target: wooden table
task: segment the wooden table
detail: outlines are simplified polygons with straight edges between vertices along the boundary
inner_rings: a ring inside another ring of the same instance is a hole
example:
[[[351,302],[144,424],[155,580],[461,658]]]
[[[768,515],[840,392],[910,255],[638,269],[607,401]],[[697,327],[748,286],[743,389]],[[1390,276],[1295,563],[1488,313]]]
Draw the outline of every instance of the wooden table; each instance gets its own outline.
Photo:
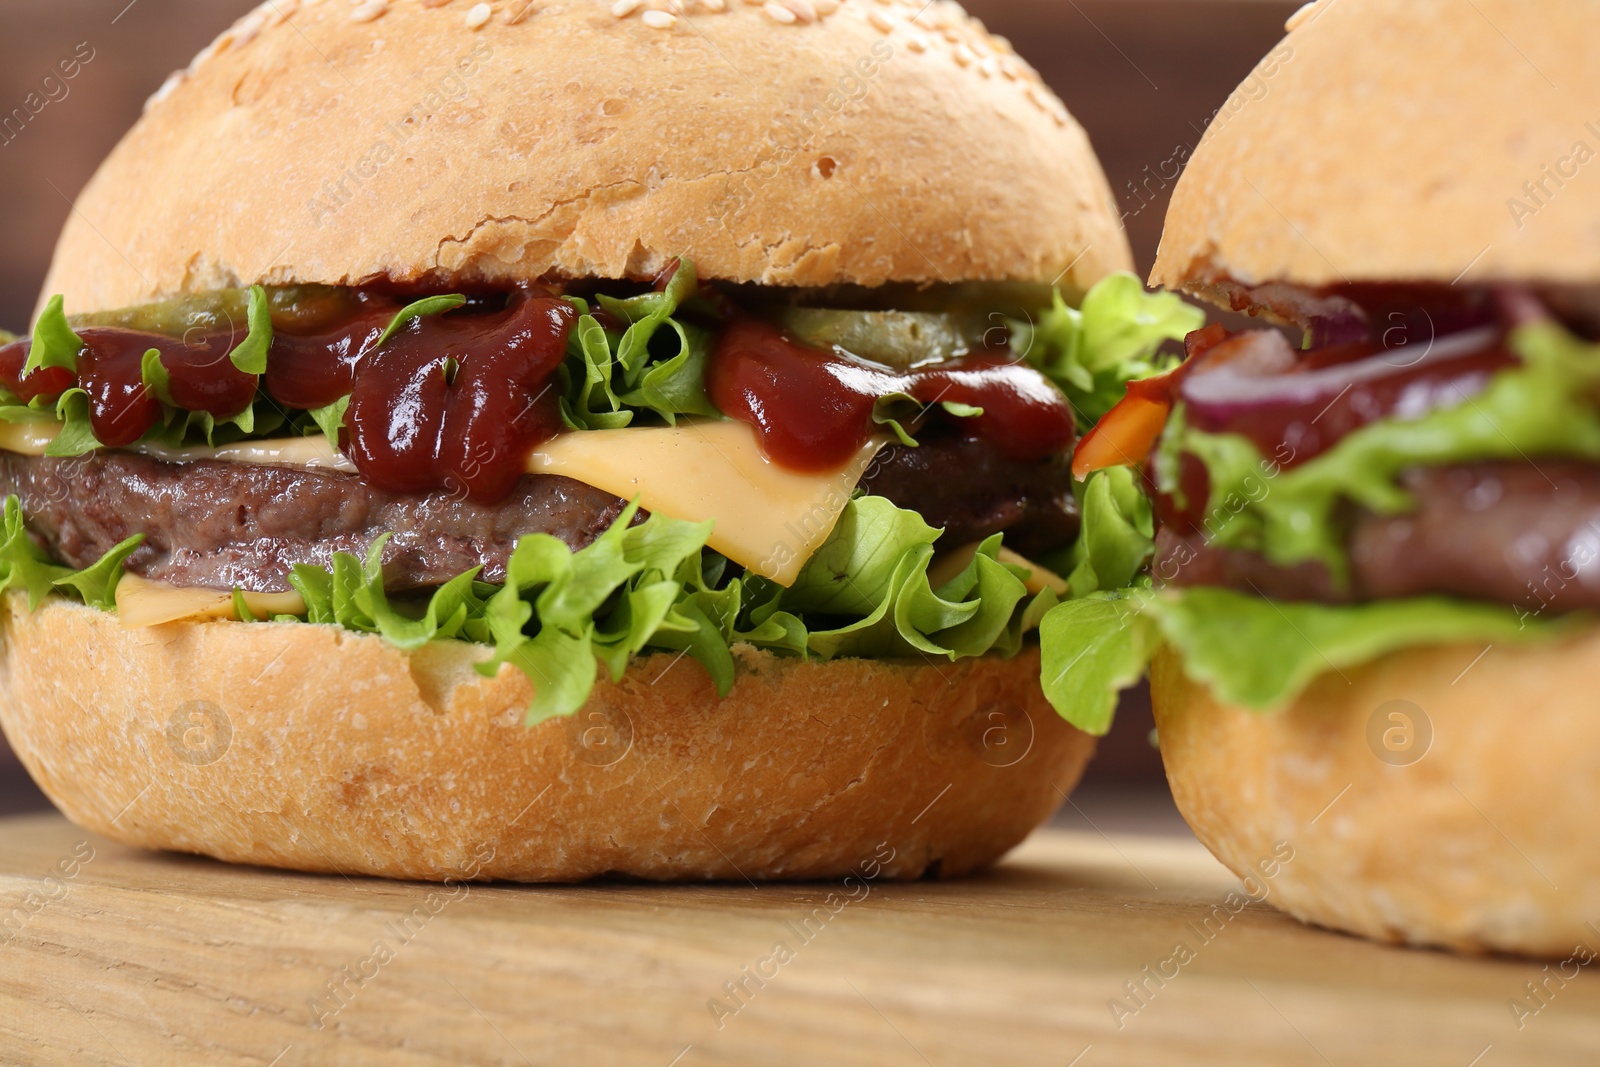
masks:
[[[1306,928],[1254,902],[1201,936],[1199,924],[1239,884],[1191,840],[1043,830],[991,874],[958,882],[902,885],[435,887],[230,868],[200,859],[137,853],[84,834],[53,815],[0,822],[0,909],[0,963],[0,1062],[7,1064],[622,1064],[661,1067],[707,1064],[1198,1064],[1418,1065],[1589,1064],[1600,1062],[1600,974],[1587,967],[1518,1024],[1508,1004],[1545,976],[1539,963],[1398,950]],[[1169,975],[1179,941],[1192,957]],[[1132,1000],[1125,982],[1147,990]]]

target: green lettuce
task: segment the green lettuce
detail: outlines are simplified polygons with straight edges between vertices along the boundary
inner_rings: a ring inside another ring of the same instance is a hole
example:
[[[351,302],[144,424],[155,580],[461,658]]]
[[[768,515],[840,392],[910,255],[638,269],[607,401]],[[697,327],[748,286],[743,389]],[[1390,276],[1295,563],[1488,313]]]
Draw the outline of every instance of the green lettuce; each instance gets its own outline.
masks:
[[[26,592],[30,609],[35,609],[51,593],[70,594],[89,606],[108,611],[115,609],[114,590],[123,572],[123,563],[142,540],[142,535],[135,536],[117,545],[91,567],[79,571],[53,562],[32,539],[26,528],[19,500],[15,495],[6,497],[0,522],[0,592],[19,590]]]
[[[1178,340],[1204,325],[1205,313],[1173,294],[1148,292],[1136,276],[1126,272],[1108,275],[1089,290],[1078,309],[1069,306],[1058,290],[1050,307],[1035,321],[1011,321],[1012,349],[1024,353],[1029,362],[1052,379],[1068,395],[1084,427],[1100,419],[1125,395],[1127,381],[1153,376],[1171,369],[1178,361],[1178,356],[1158,354],[1163,341]]]
[[[1142,678],[1153,652],[1164,644],[1180,654],[1188,677],[1207,686],[1222,701],[1269,713],[1294,700],[1317,676],[1362,664],[1388,652],[1419,646],[1467,642],[1509,644],[1551,639],[1593,622],[1588,616],[1568,616],[1547,620],[1531,617],[1508,606],[1438,597],[1407,598],[1352,605],[1282,602],[1220,588],[1132,589],[1099,593],[1058,605],[1044,618],[1040,628],[1044,693],[1066,720],[1089,733],[1104,734],[1111,724],[1119,692]]]
[[[1028,594],[1020,568],[998,561],[999,534],[985,541],[961,572],[935,588],[928,572],[940,531],[879,497],[860,497],[848,503],[833,533],[788,589],[738,569],[705,545],[712,527],[653,515],[637,525],[632,506],[598,540],[575,552],[548,534],[520,538],[500,585],[480,582],[476,571],[459,576],[423,600],[392,600],[383,588],[381,539],[364,559],[340,552],[328,568],[296,565],[289,580],[307,603],[303,616],[278,616],[275,621],[326,623],[380,636],[402,649],[415,649],[433,640],[462,639],[493,648],[478,669],[491,676],[508,663],[530,676],[535,692],[528,722],[575,713],[587,701],[600,669],[620,680],[631,658],[647,650],[680,651],[703,664],[724,696],[734,684],[734,644],[822,659],[844,656],[960,658],[994,653],[1013,655],[1057,600],[1053,593]]]
[[[76,373],[78,355],[83,347],[82,339],[71,329],[64,312],[64,298],[59,294],[51,298],[35,323],[30,350],[23,369],[25,376],[40,368],[57,367]]]
[[[638,412],[647,412],[673,425],[679,415],[721,416],[705,393],[705,375],[712,348],[713,332],[673,316],[694,297],[698,284],[693,262],[683,258],[665,288],[624,299],[602,295],[597,299],[612,326],[606,327],[583,298],[567,297],[580,311],[580,319],[568,339],[568,357],[560,369],[562,418],[569,429],[584,430],[617,428],[630,425]]]
[[[374,344],[374,349],[383,347],[396,334],[415,320],[427,316],[442,314],[460,307],[466,304],[467,299],[464,295],[449,294],[424,298],[407,305],[398,312],[382,332]]]
[[[1600,461],[1600,416],[1594,399],[1600,386],[1600,346],[1590,345],[1553,323],[1523,326],[1511,335],[1510,345],[1523,362],[1494,374],[1484,391],[1414,419],[1385,419],[1352,432],[1324,453],[1290,469],[1279,469],[1281,456],[1265,457],[1250,439],[1238,435],[1205,433],[1175,421],[1157,456],[1157,480],[1171,483],[1178,453],[1189,452],[1205,463],[1210,482],[1206,531],[1217,546],[1253,551],[1280,565],[1319,560],[1340,580],[1347,574],[1343,529],[1335,519],[1335,510],[1347,501],[1379,514],[1400,514],[1414,507],[1411,497],[1397,482],[1405,468],[1490,459],[1526,460],[1528,456],[1559,456]]]
[[[231,351],[230,360],[241,373],[259,376],[266,373],[268,354],[273,338],[270,300],[264,287],[260,285],[253,285],[248,291],[247,332],[245,339]]]
[[[1084,482],[1075,484],[1082,521],[1077,541],[1053,558],[1041,560],[1043,564],[1067,578],[1072,597],[1081,597],[1098,590],[1116,590],[1133,584],[1153,554],[1154,521],[1150,502],[1135,471],[1123,466],[1096,471]]]

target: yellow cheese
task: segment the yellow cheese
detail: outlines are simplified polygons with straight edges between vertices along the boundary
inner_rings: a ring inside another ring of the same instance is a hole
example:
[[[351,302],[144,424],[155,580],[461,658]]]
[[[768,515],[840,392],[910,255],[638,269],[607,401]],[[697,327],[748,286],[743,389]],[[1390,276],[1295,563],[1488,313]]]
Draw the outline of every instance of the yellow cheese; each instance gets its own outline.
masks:
[[[738,421],[689,422],[673,427],[641,427],[565,433],[545,443],[530,457],[528,472],[563,475],[628,500],[638,498],[643,508],[669,517],[696,522],[715,520],[709,546],[750,570],[788,586],[804,563],[831,533],[842,510],[886,438],[873,438],[843,467],[824,473],[795,473],[764,458],[753,427]],[[354,471],[353,465],[322,436],[249,441],[225,446],[172,449],[143,443],[134,449],[174,462],[209,460]],[[57,429],[52,422],[0,423],[0,449],[32,455],[41,455]]]
[[[841,512],[885,439],[873,438],[844,467],[823,474],[801,474],[786,470],[763,457],[753,428],[741,421],[685,422],[676,427],[646,427],[566,433],[546,443],[530,458],[530,472],[562,474],[628,500],[636,498],[650,512],[690,521],[716,520],[709,546],[748,569],[788,586],[806,561],[833,530]]]
[[[115,598],[121,625],[131,628],[145,627],[180,621],[196,621],[238,618],[231,592],[206,589],[176,587],[125,573],[116,587]],[[307,609],[299,592],[265,593],[243,592],[241,596],[250,612],[259,619],[279,614],[300,615]]]
[[[0,421],[0,449],[26,455],[42,455],[61,429],[61,424],[51,419],[29,419],[18,422]]]
[[[138,451],[167,461],[180,462],[203,459],[250,464],[337,470],[356,474],[356,467],[344,454],[330,447],[327,437],[317,436],[252,440],[216,447],[195,447],[175,449],[147,443],[134,446]]]
[[[326,437],[318,436],[250,440],[216,447],[198,446],[171,448],[152,442],[142,442],[131,446],[129,450],[173,462],[212,460],[264,465],[332,469],[354,473],[357,469],[343,454],[330,447]],[[34,456],[42,455],[61,429],[59,422],[41,419],[12,423],[0,422],[0,450]]]

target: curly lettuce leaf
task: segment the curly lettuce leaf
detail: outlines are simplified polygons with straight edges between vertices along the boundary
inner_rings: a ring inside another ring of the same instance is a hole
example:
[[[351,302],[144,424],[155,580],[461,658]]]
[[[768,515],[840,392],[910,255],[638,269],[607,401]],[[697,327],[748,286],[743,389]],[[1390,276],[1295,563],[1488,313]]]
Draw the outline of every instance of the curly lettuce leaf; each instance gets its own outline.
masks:
[[[461,638],[493,649],[477,668],[490,677],[508,663],[528,675],[536,691],[527,722],[575,713],[587,701],[600,669],[620,680],[630,660],[646,650],[679,651],[702,663],[724,696],[734,684],[733,644],[805,656],[969,657],[993,652],[1011,656],[1057,600],[1049,591],[1030,598],[1018,569],[998,560],[999,535],[986,540],[962,572],[935,589],[927,572],[940,531],[878,497],[852,500],[831,537],[789,589],[739,571],[706,547],[712,523],[691,523],[655,515],[638,524],[632,506],[597,540],[576,552],[546,533],[527,535],[514,548],[503,585],[480,583],[474,571],[460,576],[421,602],[391,602],[383,587],[381,540],[363,560],[341,552],[328,568],[296,566],[289,580],[306,602],[305,620],[379,635],[399,647],[412,650],[432,640]]]
[[[77,457],[99,449],[103,447],[94,433],[89,414],[90,403],[88,393],[81,388],[74,387],[62,393],[56,402],[55,409],[56,417],[61,424],[61,429],[45,450],[45,455],[53,457]]]
[[[1127,272],[1107,276],[1091,288],[1075,310],[1058,293],[1036,322],[1012,321],[1012,348],[1024,353],[1030,363],[1062,387],[1085,426],[1102,418],[1124,395],[1127,382],[1165,372],[1177,363],[1177,357],[1157,354],[1164,341],[1178,340],[1204,325],[1205,313],[1173,294],[1148,292],[1137,277]]]
[[[1551,639],[1593,622],[1588,616],[1568,616],[1551,620],[1532,619],[1508,606],[1438,597],[1419,597],[1350,605],[1283,602],[1219,588],[1199,587],[1187,589],[1123,590],[1066,602],[1054,608],[1041,624],[1044,693],[1063,718],[1087,732],[1104,735],[1111,723],[1119,691],[1142,678],[1153,651],[1164,643],[1180,655],[1189,678],[1208,687],[1221,701],[1269,713],[1294,700],[1320,675],[1365,663],[1385,653],[1420,646],[1457,643],[1507,644]]]
[[[1154,521],[1151,504],[1132,468],[1114,467],[1095,472],[1077,488],[1082,519],[1078,540],[1064,552],[1055,569],[1066,576],[1072,597],[1081,597],[1098,590],[1116,590],[1132,585],[1153,554]]]
[[[142,540],[142,535],[131,538],[116,546],[92,566],[80,571],[53,562],[34,541],[27,531],[19,499],[13,495],[5,498],[0,526],[0,591],[21,590],[26,592],[30,610],[37,608],[46,596],[54,592],[69,592],[89,606],[108,611],[115,609],[114,590],[122,575],[124,561]]]
[[[266,373],[268,353],[273,339],[273,330],[271,318],[271,303],[263,286],[256,285],[249,288],[247,320],[248,328],[246,337],[230,354],[230,360],[238,370],[246,374],[260,376]]]
[[[372,348],[381,348],[398,333],[412,322],[423,317],[441,314],[463,306],[468,300],[464,295],[449,294],[423,298],[404,307],[395,315],[376,341]],[[252,316],[255,308],[254,290],[252,290]],[[263,351],[263,371],[248,371],[248,373],[264,373],[264,355]],[[252,318],[252,331],[255,324]]]
[[[580,318],[568,340],[568,356],[561,369],[562,384],[561,411],[569,429],[606,429],[629,425],[637,412],[648,412],[673,425],[679,415],[720,416],[705,392],[705,377],[713,340],[712,332],[673,317],[696,292],[698,284],[693,262],[683,259],[664,289],[622,299],[603,295],[597,298],[610,321],[626,327],[607,329],[583,299],[567,298],[580,310]]]
[[[1397,481],[1404,468],[1491,459],[1525,460],[1531,455],[1600,460],[1600,414],[1593,399],[1600,384],[1600,346],[1590,345],[1551,323],[1518,328],[1509,341],[1523,363],[1496,373],[1482,392],[1413,419],[1384,419],[1350,433],[1324,453],[1291,469],[1279,469],[1278,457],[1265,457],[1250,439],[1230,434],[1209,434],[1175,422],[1158,456],[1158,478],[1169,477],[1175,454],[1188,451],[1206,464],[1210,485],[1208,532],[1218,545],[1257,552],[1280,566],[1319,560],[1338,578],[1348,573],[1342,531],[1333,516],[1345,500],[1379,514],[1400,514],[1415,505]]]
[[[71,590],[87,606],[106,611],[115,611],[115,590],[124,572],[125,561],[144,540],[144,534],[138,534],[127,539],[112,548],[94,564],[87,568],[57,577],[52,584],[58,590]]]
[[[51,298],[35,323],[29,353],[22,370],[25,376],[42,367],[60,367],[76,373],[78,356],[84,346],[81,339],[70,326],[64,312],[64,297],[58,294]]]
[[[828,541],[809,560],[790,589],[775,591],[750,583],[767,597],[745,616],[750,628],[738,636],[758,647],[788,650],[800,645],[805,653],[827,659],[842,656],[867,657],[935,656],[952,660],[997,651],[1010,654],[1019,649],[1024,618],[1040,598],[1054,599],[1048,591],[1030,599],[1018,568],[998,561],[999,536],[986,539],[961,573],[934,589],[928,571],[941,531],[927,525],[918,513],[899,509],[881,497],[865,496],[848,503]]]
[[[349,394],[329,405],[308,411],[309,421],[305,428],[307,434],[320,433],[337,446],[341,432],[344,428],[346,414],[352,398]]]

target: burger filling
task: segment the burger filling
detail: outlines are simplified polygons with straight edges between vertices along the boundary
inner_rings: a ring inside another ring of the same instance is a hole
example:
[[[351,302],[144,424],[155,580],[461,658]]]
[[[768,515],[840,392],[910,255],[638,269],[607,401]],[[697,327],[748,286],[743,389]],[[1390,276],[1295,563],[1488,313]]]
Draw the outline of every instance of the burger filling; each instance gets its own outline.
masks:
[[[807,291],[701,284],[685,261],[652,283],[556,283],[508,291],[414,292],[396,286],[255,288],[70,319],[60,297],[48,304],[30,337],[0,346],[0,492],[8,497],[0,572],[35,603],[52,590],[119,613],[130,626],[204,617],[338,624],[410,647],[445,638],[482,643],[486,674],[510,661],[534,679],[536,719],[580,708],[601,665],[617,675],[644,649],[680,650],[703,662],[724,691],[732,681],[734,642],[801,656],[963,656],[1014,652],[1060,600],[1128,583],[1152,549],[1149,509],[1126,470],[1075,483],[1069,458],[1080,429],[1113,406],[1128,379],[1158,374],[1176,361],[1159,350],[1197,325],[1198,312],[1123,275],[1104,280],[1074,309],[1058,293],[993,286]]]
[[[1290,320],[1303,329],[1298,348],[1285,331],[1206,328],[1188,336],[1186,362],[1168,374],[1134,383],[1125,399],[1077,448],[1078,472],[1140,460],[1159,529],[1151,573],[1123,591],[1101,592],[1063,610],[1050,624],[1083,633],[1111,622],[1114,670],[1075,694],[1068,687],[1092,680],[1070,671],[1055,692],[1081,726],[1108,726],[1116,688],[1137,677],[1158,642],[1178,648],[1190,673],[1228,701],[1268,711],[1294,698],[1316,675],[1400,648],[1433,643],[1526,641],[1564,632],[1600,603],[1600,338],[1594,295],[1576,290],[1350,285],[1312,293],[1279,286],[1233,290],[1236,309]]]

